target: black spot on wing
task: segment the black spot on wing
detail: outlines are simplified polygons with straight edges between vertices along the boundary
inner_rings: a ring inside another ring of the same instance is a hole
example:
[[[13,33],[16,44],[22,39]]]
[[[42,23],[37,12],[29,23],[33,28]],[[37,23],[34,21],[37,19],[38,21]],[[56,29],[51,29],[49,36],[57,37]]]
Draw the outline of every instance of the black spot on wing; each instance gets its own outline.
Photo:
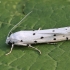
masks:
[[[56,38],[52,39],[55,40],[56,40]]]
[[[65,37],[64,34],[63,37]]]
[[[52,30],[52,32],[55,32],[55,30]]]
[[[19,41],[22,42],[23,42],[23,40]]]
[[[39,39],[43,39],[44,37],[43,36]]]
[[[52,35],[55,36],[56,36],[56,34]]]
[[[65,30],[67,30],[66,28]]]
[[[35,35],[35,33],[32,34]]]
[[[33,41],[36,43],[37,43],[37,41]]]

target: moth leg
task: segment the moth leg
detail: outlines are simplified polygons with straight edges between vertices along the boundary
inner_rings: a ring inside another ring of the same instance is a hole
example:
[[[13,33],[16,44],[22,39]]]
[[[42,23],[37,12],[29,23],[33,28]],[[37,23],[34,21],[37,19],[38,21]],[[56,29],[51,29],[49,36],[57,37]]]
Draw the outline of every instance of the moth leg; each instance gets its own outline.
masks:
[[[14,44],[12,44],[11,50],[5,55],[9,55],[11,53],[14,46]]]
[[[27,47],[33,48],[39,52],[41,55],[41,51],[38,49],[30,45]]]
[[[41,30],[41,26],[40,28],[37,30]]]
[[[55,45],[58,44],[54,42],[50,42],[46,44],[51,44]]]

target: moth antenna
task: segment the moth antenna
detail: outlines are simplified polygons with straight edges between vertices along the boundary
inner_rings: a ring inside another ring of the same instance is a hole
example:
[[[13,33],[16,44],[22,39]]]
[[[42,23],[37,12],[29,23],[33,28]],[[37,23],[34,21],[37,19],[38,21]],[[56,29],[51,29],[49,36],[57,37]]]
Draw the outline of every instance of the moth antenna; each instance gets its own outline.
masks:
[[[31,12],[32,14],[32,11],[30,12],[20,21],[10,30],[7,36],[8,37],[13,30],[25,19]]]

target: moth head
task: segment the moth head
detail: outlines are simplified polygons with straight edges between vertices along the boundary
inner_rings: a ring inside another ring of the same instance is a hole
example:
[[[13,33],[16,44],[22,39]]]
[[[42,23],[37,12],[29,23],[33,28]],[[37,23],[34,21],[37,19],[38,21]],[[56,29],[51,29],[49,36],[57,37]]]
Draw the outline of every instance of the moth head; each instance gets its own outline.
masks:
[[[14,42],[10,40],[14,39],[13,38],[13,34],[9,34],[6,39],[6,44],[10,45]]]
[[[6,43],[7,44],[13,44],[14,42],[14,38],[13,40],[14,36],[11,34],[10,34],[22,21],[33,11],[30,12],[21,20],[10,30],[7,36]],[[13,37],[13,38],[12,39],[12,37]]]
[[[10,37],[7,37],[6,42],[6,44],[11,44],[10,39]]]

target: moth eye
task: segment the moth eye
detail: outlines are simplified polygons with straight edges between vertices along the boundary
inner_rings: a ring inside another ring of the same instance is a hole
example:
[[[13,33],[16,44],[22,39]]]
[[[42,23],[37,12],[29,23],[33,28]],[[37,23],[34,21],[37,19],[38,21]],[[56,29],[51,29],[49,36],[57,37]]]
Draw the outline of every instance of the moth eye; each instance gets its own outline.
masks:
[[[9,41],[8,44],[11,45],[13,44]]]

